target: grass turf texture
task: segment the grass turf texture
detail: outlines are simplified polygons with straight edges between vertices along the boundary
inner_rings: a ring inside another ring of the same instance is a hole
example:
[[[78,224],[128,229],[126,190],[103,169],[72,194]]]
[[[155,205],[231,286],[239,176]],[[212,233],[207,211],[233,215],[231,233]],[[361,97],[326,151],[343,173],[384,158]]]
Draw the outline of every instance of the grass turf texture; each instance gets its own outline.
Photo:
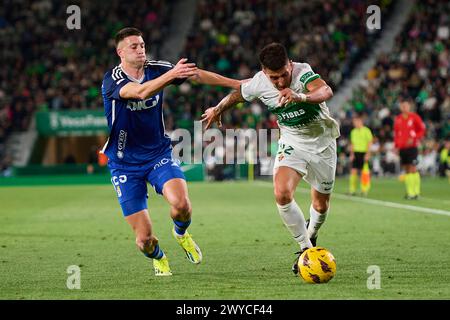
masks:
[[[20,186],[0,187],[0,299],[308,299],[450,299],[450,276],[448,269],[450,262],[450,216],[431,214],[358,202],[347,199],[332,199],[331,212],[326,223],[321,229],[318,244],[329,249],[337,259],[337,276],[327,284],[311,285],[294,276],[290,270],[297,247],[278,215],[272,194],[271,182],[226,182],[222,183],[189,183],[190,198],[193,204],[193,222],[189,230],[202,249],[204,257],[202,264],[194,265],[189,263],[171,235],[172,224],[167,203],[150,188],[149,208],[155,232],[170,262],[174,276],[159,278],[154,276],[151,262],[135,248],[133,232],[122,217],[112,185]],[[403,201],[404,186],[395,179],[374,180],[369,198],[444,210],[450,206],[449,186],[447,180],[423,179],[423,198],[418,201]],[[81,268],[81,290],[70,290],[66,288],[67,267],[78,264]],[[372,265],[380,266],[381,273],[381,289],[369,290],[367,286],[367,268]],[[302,182],[296,196],[297,201],[308,217],[310,201],[306,183]],[[348,181],[342,179],[337,181],[335,193],[347,192]]]

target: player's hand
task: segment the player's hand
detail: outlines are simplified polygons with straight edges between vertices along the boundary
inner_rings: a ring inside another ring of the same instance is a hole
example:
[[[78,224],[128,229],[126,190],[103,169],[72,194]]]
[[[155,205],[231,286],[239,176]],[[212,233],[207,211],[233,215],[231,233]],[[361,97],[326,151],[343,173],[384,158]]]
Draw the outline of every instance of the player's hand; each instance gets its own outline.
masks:
[[[213,123],[217,123],[220,128],[222,125],[221,118],[221,114],[217,114],[217,109],[216,107],[207,108],[201,117],[201,123],[206,122],[205,130],[209,129]]]
[[[350,162],[353,162],[354,158],[354,154],[350,154],[349,159]]]
[[[279,94],[278,105],[279,107],[288,104],[297,100],[298,102],[301,98],[300,95],[296,93],[289,88],[284,88],[286,89],[281,90]]]
[[[174,68],[169,71],[175,80],[175,78],[188,78],[192,76],[196,76],[198,73],[198,68],[197,68],[195,63],[189,63],[187,62],[188,58],[183,58],[178,61]]]

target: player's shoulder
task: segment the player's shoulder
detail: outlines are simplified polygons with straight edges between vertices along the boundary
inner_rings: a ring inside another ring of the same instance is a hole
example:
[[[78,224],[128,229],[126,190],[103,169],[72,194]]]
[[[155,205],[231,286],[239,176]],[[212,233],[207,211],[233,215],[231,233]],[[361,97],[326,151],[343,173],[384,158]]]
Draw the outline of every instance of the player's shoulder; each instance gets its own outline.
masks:
[[[311,67],[310,64],[306,63],[308,62],[304,62],[296,61],[298,62],[293,62],[294,67],[301,68],[309,68]]]
[[[258,71],[252,78],[251,81],[260,82],[266,80],[266,78],[267,78],[262,70]]]
[[[293,62],[293,67],[292,76],[295,82],[300,82],[306,85],[307,83],[320,77],[319,75],[314,72],[309,64],[305,62]]]
[[[250,80],[250,81],[244,83],[243,86],[244,87],[248,89],[252,89],[257,91],[262,89],[266,87],[267,86],[271,87],[271,84],[267,77],[264,73],[263,71],[258,71]]]
[[[312,68],[311,68],[310,64],[309,64],[305,62],[293,62],[293,69],[294,73],[296,71],[302,73],[300,72],[307,71],[311,71]]]
[[[125,75],[120,65],[118,65],[114,67],[109,69],[104,75],[104,80],[114,81],[118,81],[125,78]]]

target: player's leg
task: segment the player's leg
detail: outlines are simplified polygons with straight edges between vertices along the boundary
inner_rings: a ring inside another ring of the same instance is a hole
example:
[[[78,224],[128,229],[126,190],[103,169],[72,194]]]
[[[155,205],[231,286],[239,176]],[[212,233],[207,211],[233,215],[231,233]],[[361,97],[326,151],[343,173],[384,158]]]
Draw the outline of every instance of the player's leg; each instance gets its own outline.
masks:
[[[193,263],[197,264],[202,261],[202,254],[200,249],[187,230],[191,223],[192,210],[188,194],[188,190],[184,175],[176,160],[172,159],[171,152],[167,152],[164,156],[159,159],[151,172],[148,174],[147,179],[154,188],[157,193],[164,196],[170,206],[170,214],[174,223],[174,227],[172,231],[175,238],[184,251],[188,260]]]
[[[354,158],[352,162],[352,167],[350,175],[350,184],[349,191],[350,195],[356,195],[357,188],[359,179],[364,165],[364,157],[365,153],[355,152],[354,154]]]
[[[301,209],[296,202],[294,198],[294,195],[296,188],[302,177],[297,171],[292,168],[285,166],[281,166],[274,169],[274,194],[279,214],[283,222],[292,235],[295,241],[299,244],[301,251],[312,246],[311,242],[308,236],[304,215]]]
[[[404,167],[405,173],[405,181],[404,179],[406,190],[406,199],[416,199],[420,193],[420,175],[417,170],[416,166],[417,156],[417,148],[410,148],[401,150],[401,160]]]
[[[179,235],[183,235],[189,226],[191,221],[192,209],[190,201],[188,195],[188,190],[187,185],[185,180],[180,178],[175,178],[166,182],[163,187],[162,193],[165,198],[170,206],[170,215],[174,222],[174,228],[175,232]]]
[[[173,234],[175,238],[185,252],[187,259],[196,265],[202,261],[202,254],[200,249],[187,230],[191,222],[192,209],[188,195],[188,188],[185,180],[180,178],[175,178],[168,181],[164,184],[162,193],[170,206],[170,213],[174,223]]]
[[[329,211],[330,203],[330,193],[323,193],[316,190],[312,187],[311,190],[311,198],[312,202],[310,208],[310,216],[308,226],[308,234],[315,247],[316,243],[319,229],[325,222]]]
[[[191,223],[192,208],[188,194],[188,190],[187,185],[185,180],[180,178],[175,178],[165,182],[162,191],[163,195],[170,206],[170,215],[174,223],[173,233],[178,236],[183,236]]]
[[[336,149],[336,145],[332,144],[319,154],[314,155],[308,169],[308,175],[303,178],[311,184],[311,194],[310,217],[308,221],[308,233],[312,243],[315,247],[317,243],[318,231],[325,222],[329,212],[330,195],[334,186],[337,160]],[[360,153],[359,159],[358,168],[362,167],[363,156]]]
[[[152,224],[147,209],[144,209],[125,217],[127,222],[129,223],[135,234],[136,238],[136,244],[140,251],[147,257],[153,259],[153,262],[156,276],[166,276],[172,274],[169,267],[168,260],[163,251],[159,246],[157,237],[152,234]]]
[[[134,231],[136,238],[136,244],[140,251],[147,257],[153,259],[153,263],[156,275],[171,275],[167,258],[161,248],[159,247],[157,238],[153,235],[151,223],[147,208],[147,188],[145,180],[145,175],[141,172],[126,170],[111,169],[112,181],[114,187],[117,193],[119,203],[122,209],[123,215]]]
[[[411,148],[411,164],[410,171],[412,175],[412,179],[414,198],[416,199],[420,196],[421,190],[421,179],[419,171],[418,172],[417,168],[418,148]]]
[[[407,149],[400,149],[399,152],[400,159],[400,163],[404,173],[403,181],[405,185],[405,190],[406,192],[405,199],[410,199],[413,197],[412,184],[411,176],[409,172],[410,168],[410,164],[409,162]]]
[[[358,180],[358,169],[354,167],[353,166],[350,173],[349,184],[349,194],[352,195],[356,195],[357,186]]]

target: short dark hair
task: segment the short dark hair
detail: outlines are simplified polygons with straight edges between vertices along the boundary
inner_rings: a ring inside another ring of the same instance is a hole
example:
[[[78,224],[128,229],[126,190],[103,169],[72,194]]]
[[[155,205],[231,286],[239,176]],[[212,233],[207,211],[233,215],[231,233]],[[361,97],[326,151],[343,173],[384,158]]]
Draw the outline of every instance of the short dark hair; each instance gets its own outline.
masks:
[[[116,48],[121,41],[127,37],[132,36],[142,36],[143,34],[139,29],[132,27],[127,27],[118,31],[115,36],[115,42]]]
[[[275,71],[280,69],[285,66],[288,60],[288,57],[286,49],[282,44],[278,43],[272,43],[267,45],[260,51],[259,58],[261,65],[266,68],[270,70]]]

